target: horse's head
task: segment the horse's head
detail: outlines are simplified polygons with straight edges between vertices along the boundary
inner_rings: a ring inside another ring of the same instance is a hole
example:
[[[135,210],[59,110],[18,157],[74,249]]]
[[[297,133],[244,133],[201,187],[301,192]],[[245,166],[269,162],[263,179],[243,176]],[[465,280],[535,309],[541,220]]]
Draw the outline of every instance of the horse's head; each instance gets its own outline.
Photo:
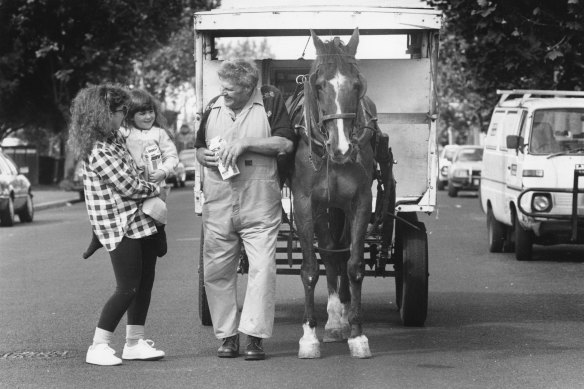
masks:
[[[311,34],[316,50],[317,57],[312,67],[309,80],[315,97],[317,107],[319,128],[325,138],[327,151],[333,162],[342,163],[356,160],[357,147],[353,141],[359,103],[366,91],[366,82],[360,73],[356,63],[355,56],[359,40],[359,31],[355,29],[348,44],[344,45],[338,37],[324,43],[312,30]]]

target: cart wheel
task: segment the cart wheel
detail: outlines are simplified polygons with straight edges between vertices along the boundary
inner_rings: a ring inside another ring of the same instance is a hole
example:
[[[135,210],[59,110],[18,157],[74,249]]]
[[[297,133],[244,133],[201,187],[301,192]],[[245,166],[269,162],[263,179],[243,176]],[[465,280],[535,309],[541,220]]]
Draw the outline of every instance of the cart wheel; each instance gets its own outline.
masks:
[[[489,251],[492,253],[500,253],[503,249],[505,238],[505,225],[495,219],[492,209],[489,206],[487,213],[487,221],[488,235]]]
[[[201,233],[200,246],[199,265],[198,269],[199,277],[199,316],[201,320],[202,325],[207,326],[212,326],[212,321],[205,289],[204,280],[204,265],[203,260],[204,238],[204,232],[202,228]]]
[[[532,259],[533,236],[531,231],[527,231],[523,229],[519,222],[517,215],[516,214],[514,219],[515,247],[515,256],[518,261],[528,261]]]
[[[396,233],[396,252],[399,250],[401,258],[401,269],[396,268],[396,297],[399,301],[400,315],[404,326],[423,326],[427,316],[428,294],[428,254],[427,237],[425,227],[423,223],[417,221],[417,217],[415,213],[401,214],[401,216],[419,228],[417,229],[397,220]]]

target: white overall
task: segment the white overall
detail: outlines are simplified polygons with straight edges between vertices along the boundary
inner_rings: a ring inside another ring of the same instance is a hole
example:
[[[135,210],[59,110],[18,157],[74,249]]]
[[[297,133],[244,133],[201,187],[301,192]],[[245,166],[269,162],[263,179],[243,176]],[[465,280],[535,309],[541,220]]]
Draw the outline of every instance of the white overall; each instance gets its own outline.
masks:
[[[278,181],[276,158],[248,152],[239,157],[237,163],[241,174],[224,181],[216,168],[205,168],[204,183],[205,202],[203,208],[204,248],[204,275],[206,292],[216,337],[221,339],[241,332],[245,334],[263,338],[272,337],[275,309],[276,267],[275,262],[276,242],[281,220],[281,196]],[[271,132],[260,94],[259,88],[236,118],[232,111],[224,106],[222,97],[217,101],[209,117],[206,133],[207,142],[218,134],[228,142],[243,137],[265,138],[270,136]],[[248,285],[240,318],[237,303],[237,270],[240,254],[240,242],[242,242],[249,260]]]

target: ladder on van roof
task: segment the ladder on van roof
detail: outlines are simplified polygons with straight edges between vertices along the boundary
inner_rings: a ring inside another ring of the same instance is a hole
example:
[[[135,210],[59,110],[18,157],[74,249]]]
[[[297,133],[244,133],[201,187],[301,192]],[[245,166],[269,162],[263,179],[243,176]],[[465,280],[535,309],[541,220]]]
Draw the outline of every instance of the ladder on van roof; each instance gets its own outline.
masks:
[[[580,91],[572,91],[550,90],[534,90],[514,89],[512,90],[497,90],[497,94],[502,96],[501,97],[498,104],[501,104],[513,96],[517,96],[522,98],[522,101],[531,97],[537,96],[538,97],[584,97],[584,92]]]

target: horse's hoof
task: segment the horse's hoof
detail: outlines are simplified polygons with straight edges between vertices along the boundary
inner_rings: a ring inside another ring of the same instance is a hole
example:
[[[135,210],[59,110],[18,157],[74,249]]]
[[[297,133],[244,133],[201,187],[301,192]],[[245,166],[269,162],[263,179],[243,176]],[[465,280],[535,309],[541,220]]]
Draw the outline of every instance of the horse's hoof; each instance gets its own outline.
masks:
[[[299,347],[298,358],[303,359],[311,359],[320,358],[320,343],[316,335],[315,328],[311,328],[308,324],[303,324],[303,329],[304,333],[302,338],[299,341]]]
[[[348,337],[348,336],[343,337],[344,333],[344,332],[342,328],[325,328],[325,330],[323,338],[323,342],[327,343],[334,342],[341,342],[345,341]]]
[[[299,348],[298,357],[300,359],[313,359],[320,358],[321,354],[320,353],[320,343],[318,342],[314,343],[302,342],[302,340],[298,343],[300,344]]]
[[[349,338],[348,343],[350,350],[351,356],[354,358],[361,358],[363,359],[372,357],[369,347],[367,338],[364,334],[359,336],[354,338]]]

